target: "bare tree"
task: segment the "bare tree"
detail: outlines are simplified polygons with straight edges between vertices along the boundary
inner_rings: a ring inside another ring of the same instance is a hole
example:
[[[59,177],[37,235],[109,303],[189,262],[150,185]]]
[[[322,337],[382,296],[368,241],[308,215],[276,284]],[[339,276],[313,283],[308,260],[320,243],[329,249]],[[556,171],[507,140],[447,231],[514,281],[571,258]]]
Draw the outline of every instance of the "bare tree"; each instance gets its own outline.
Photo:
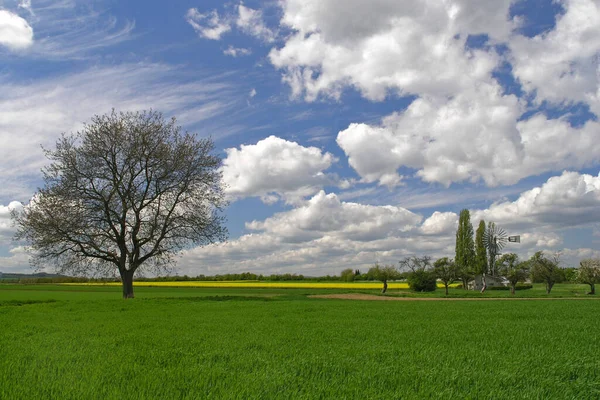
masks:
[[[420,257],[414,256],[410,256],[403,259],[399,261],[401,271],[414,272],[421,271],[425,271],[431,268],[431,256],[424,256]]]
[[[182,134],[174,119],[167,121],[158,112],[113,113],[95,117],[79,133],[61,136],[53,150],[46,150],[46,156],[52,162],[43,169],[44,185],[22,212],[12,214],[17,226],[16,238],[30,244],[33,265],[54,264],[60,273],[99,274],[117,270],[122,280],[124,298],[133,298],[133,274],[142,266],[153,268],[158,272],[170,269],[174,262],[173,254],[191,245],[202,245],[226,239],[226,232],[220,212],[225,205],[220,169],[221,159],[213,153],[214,145],[211,139],[199,139],[188,133]]]
[[[600,259],[596,258],[587,259],[581,260],[580,265],[577,271],[577,280],[578,282],[590,285],[590,292],[587,294],[595,295],[595,284],[600,282]]]

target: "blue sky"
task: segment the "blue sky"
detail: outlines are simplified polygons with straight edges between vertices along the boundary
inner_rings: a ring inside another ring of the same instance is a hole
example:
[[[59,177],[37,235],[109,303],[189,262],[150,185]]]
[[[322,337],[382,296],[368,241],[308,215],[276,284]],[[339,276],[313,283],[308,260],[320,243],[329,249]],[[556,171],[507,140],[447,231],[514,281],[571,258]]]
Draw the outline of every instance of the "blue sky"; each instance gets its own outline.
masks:
[[[581,258],[600,256],[600,123],[600,3],[596,0],[450,0],[373,1],[303,0],[225,2],[197,1],[160,2],[0,0],[0,272],[30,270],[22,244],[11,241],[10,209],[27,203],[41,182],[39,170],[46,163],[40,145],[51,146],[62,132],[75,132],[96,113],[153,108],[176,118],[185,129],[213,139],[224,160],[223,173],[231,203],[226,211],[230,236],[228,243],[184,251],[177,272],[190,275],[245,271],[302,273],[308,276],[339,272],[345,268],[365,268],[376,262],[393,264],[406,255],[452,256],[458,211],[469,208],[475,225],[483,218],[522,236],[522,244],[511,249],[525,258],[537,250],[560,252],[565,265],[576,265]]]

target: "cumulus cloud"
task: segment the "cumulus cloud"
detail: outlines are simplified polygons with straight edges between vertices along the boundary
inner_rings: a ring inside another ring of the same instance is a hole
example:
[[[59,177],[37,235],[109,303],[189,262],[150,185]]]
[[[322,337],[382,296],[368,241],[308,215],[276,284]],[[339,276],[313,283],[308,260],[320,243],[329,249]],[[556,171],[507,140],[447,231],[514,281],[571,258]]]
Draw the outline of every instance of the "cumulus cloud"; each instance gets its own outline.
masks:
[[[554,29],[531,38],[516,34],[510,41],[512,56],[513,72],[527,92],[535,93],[538,103],[545,100],[559,104],[565,102],[583,102],[589,104],[596,115],[600,117],[600,4],[594,0],[559,0],[565,11],[563,15],[557,15]]]
[[[533,226],[546,228],[550,227],[555,229],[581,226],[600,222],[600,176],[595,176],[565,171],[562,175],[549,178],[545,183],[540,186],[524,192],[514,201],[495,203],[485,210],[479,210],[472,213],[472,220],[477,221],[481,219],[488,221],[494,221],[504,226],[516,228],[523,227],[529,228]]]
[[[228,55],[234,57],[242,56],[246,56],[252,54],[252,53],[251,49],[243,48],[237,48],[230,45],[228,48],[223,51],[223,54]]]
[[[528,119],[519,121],[525,105],[513,95],[504,95],[498,85],[481,85],[472,92],[466,91],[458,94],[450,100],[437,101],[420,98],[414,101],[405,111],[389,115],[378,125],[355,123],[338,133],[337,142],[349,158],[349,163],[361,177],[364,182],[378,182],[383,185],[394,186],[401,184],[403,177],[397,172],[400,167],[407,167],[416,171],[416,175],[426,182],[437,182],[447,186],[454,182],[476,182],[483,180],[488,186],[511,185],[528,176],[570,168],[580,168],[595,165],[600,159],[600,143],[596,138],[600,123],[590,120],[580,127],[572,127],[565,117],[558,119],[548,119],[544,114],[536,114]]]
[[[425,240],[418,235],[421,216],[401,207],[391,206],[374,206],[342,201],[334,194],[321,191],[304,203],[289,211],[278,213],[264,220],[247,223],[246,228],[254,232],[223,244],[193,249],[184,253],[179,265],[182,270],[192,272],[195,264],[208,265],[207,271],[236,271],[249,270],[259,272],[291,272],[318,275],[349,267],[364,268],[376,262],[396,263],[401,257],[412,254],[430,254],[434,251],[450,251],[453,247],[452,240],[442,236],[431,235]]]
[[[21,246],[17,246],[19,247],[12,248],[9,252],[10,255],[6,256],[0,256],[0,272],[7,273],[30,273],[34,272],[33,268],[29,265],[29,256],[27,253],[25,248]]]
[[[288,202],[296,202],[309,195],[313,194],[325,185],[334,183],[334,178],[324,173],[336,160],[334,156],[315,147],[306,147],[271,135],[253,145],[241,145],[240,149],[234,148],[225,149],[227,156],[223,162],[223,179],[227,186],[226,192],[233,198],[255,196],[261,197],[264,202],[269,203],[282,199]]]
[[[411,230],[421,220],[420,216],[400,207],[388,206],[374,206],[340,201],[338,197],[332,193],[326,195],[324,191],[320,191],[304,205],[288,212],[279,213],[263,221],[253,221],[245,225],[248,229],[267,232],[281,238],[285,241],[305,241],[322,237],[326,234],[332,236],[359,241],[368,241],[396,235]]]
[[[321,95],[338,98],[345,86],[353,86],[367,98],[373,100],[383,100],[390,91],[400,94],[416,94],[443,98],[473,87],[475,82],[488,80],[499,59],[494,52],[464,49],[468,35],[488,34],[492,41],[505,40],[513,25],[508,19],[510,0],[490,1],[455,0],[442,2],[433,0],[426,1],[416,0],[411,1],[379,0],[375,2],[327,0],[288,0],[283,5],[282,24],[294,32],[281,48],[273,49],[269,56],[273,65],[283,71],[283,80],[289,84],[295,96],[303,95],[309,102]]]
[[[424,221],[420,229],[423,234],[430,235],[437,235],[444,234],[451,235],[455,233],[457,228],[458,222],[458,214],[451,212],[441,212],[435,211],[431,216]]]
[[[26,20],[18,15],[7,10],[0,10],[0,46],[4,46],[11,50],[21,50],[30,47],[33,43],[34,34],[32,28]]]
[[[247,7],[242,4],[238,4],[238,13],[236,21],[236,24],[241,31],[268,43],[273,42],[275,38],[275,33],[264,24],[261,10],[257,10]]]
[[[344,201],[334,194],[321,191],[305,202],[288,211],[278,213],[268,218],[247,223],[246,228],[252,232],[224,244],[192,249],[185,252],[179,265],[182,270],[190,274],[198,274],[197,265],[209,265],[202,273],[253,271],[262,273],[292,272],[314,275],[339,272],[345,268],[367,268],[375,262],[394,264],[404,256],[428,254],[435,258],[454,255],[455,235],[458,218],[457,213],[436,211],[423,220],[421,216],[399,206],[376,206]],[[506,229],[510,235],[521,235],[521,242],[508,244],[504,252],[515,252],[526,259],[539,249],[549,253],[561,252],[564,265],[576,265],[579,259],[599,255],[600,251],[584,248],[563,248],[563,233],[590,225],[597,226],[600,220],[600,177],[572,172],[549,178],[543,185],[523,192],[517,200],[496,203],[483,210],[471,210],[472,223],[477,224],[480,219],[494,222]]]
[[[201,37],[213,40],[220,40],[222,35],[230,31],[231,29],[230,22],[225,18],[221,18],[216,10],[205,13],[201,13],[195,8],[190,8],[185,15],[186,20]]]
[[[6,206],[0,204],[0,236],[7,233],[12,233],[14,229],[13,228],[11,220],[11,212],[14,210],[18,210],[22,209],[22,204],[17,201],[12,201]]]
[[[187,21],[201,37],[213,40],[220,40],[223,34],[231,31],[232,27],[236,27],[241,32],[267,43],[272,43],[275,39],[276,33],[264,24],[262,11],[246,7],[242,2],[236,6],[236,13],[226,13],[222,16],[215,10],[204,13],[199,12],[196,8],[190,8],[187,12],[185,17]],[[235,57],[239,55],[246,55],[250,54],[250,49],[238,49],[231,46],[223,53]]]

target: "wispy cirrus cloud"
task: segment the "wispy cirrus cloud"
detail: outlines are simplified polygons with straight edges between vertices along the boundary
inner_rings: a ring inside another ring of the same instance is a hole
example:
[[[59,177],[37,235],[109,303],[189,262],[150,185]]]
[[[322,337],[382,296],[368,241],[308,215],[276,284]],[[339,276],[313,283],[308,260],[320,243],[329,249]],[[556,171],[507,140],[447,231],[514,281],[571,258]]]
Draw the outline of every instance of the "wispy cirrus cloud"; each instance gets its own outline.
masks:
[[[83,5],[71,0],[54,1],[42,0],[33,4],[29,1],[9,2],[7,10],[0,10],[0,44],[4,44],[14,49],[20,49],[27,48],[28,52],[23,52],[23,56],[50,59],[73,59],[91,57],[91,52],[118,44],[134,38],[135,21],[126,19],[120,20],[106,10],[95,8],[91,5]],[[27,15],[16,15],[21,10],[27,11]]]
[[[0,140],[2,147],[0,151],[3,161],[0,165],[0,178],[3,188],[0,202],[16,200],[27,201],[39,179],[39,170],[47,162],[39,145],[51,146],[61,133],[76,131],[95,114],[102,114],[114,108],[121,111],[153,108],[166,114],[176,116],[180,124],[191,128],[204,121],[203,128],[209,131],[222,125],[219,116],[228,111],[232,114],[245,104],[245,96],[236,92],[235,88],[222,77],[183,79],[177,67],[160,64],[135,63],[116,66],[94,67],[77,72],[51,77],[34,82],[16,82],[6,75],[0,75],[0,86],[4,89],[0,101]]]

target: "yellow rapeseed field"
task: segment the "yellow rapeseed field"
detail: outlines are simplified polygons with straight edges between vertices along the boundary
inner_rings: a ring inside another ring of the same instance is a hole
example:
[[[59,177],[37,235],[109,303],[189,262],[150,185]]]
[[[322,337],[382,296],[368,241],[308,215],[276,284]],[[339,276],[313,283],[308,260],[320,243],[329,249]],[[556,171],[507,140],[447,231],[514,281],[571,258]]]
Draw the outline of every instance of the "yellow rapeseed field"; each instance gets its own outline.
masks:
[[[152,282],[139,281],[134,283],[134,286],[141,287],[187,287],[210,288],[289,288],[312,289],[381,289],[383,283],[379,282],[292,282],[288,281],[284,282],[235,281],[184,281]],[[105,283],[64,283],[64,285],[103,285],[120,286],[121,282],[109,282]],[[387,289],[408,289],[409,287],[406,282],[390,282]],[[442,284],[438,283],[438,287],[443,288]],[[451,287],[459,285],[452,283]]]

